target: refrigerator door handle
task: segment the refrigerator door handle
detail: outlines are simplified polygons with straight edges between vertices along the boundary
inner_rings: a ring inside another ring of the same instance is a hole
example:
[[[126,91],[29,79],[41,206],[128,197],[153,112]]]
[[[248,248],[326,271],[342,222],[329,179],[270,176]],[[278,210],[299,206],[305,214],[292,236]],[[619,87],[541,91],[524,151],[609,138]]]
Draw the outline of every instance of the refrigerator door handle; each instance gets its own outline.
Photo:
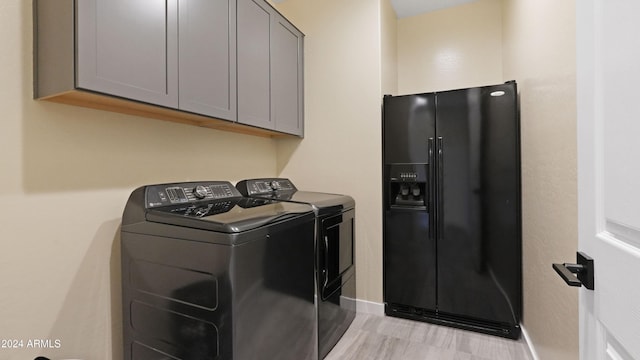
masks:
[[[436,200],[436,204],[437,212],[436,210],[437,232],[437,240],[441,241],[444,229],[443,202],[443,164],[444,150],[443,137],[439,136],[437,139],[436,145],[437,157],[437,180],[436,184],[437,188]]]
[[[435,191],[436,182],[435,181],[436,177],[435,172],[436,167],[435,165],[434,142],[434,138],[430,137],[428,140],[428,186],[426,190],[428,198],[427,207],[429,214],[429,221],[428,234],[429,240],[435,240],[436,207],[435,200],[436,200]]]

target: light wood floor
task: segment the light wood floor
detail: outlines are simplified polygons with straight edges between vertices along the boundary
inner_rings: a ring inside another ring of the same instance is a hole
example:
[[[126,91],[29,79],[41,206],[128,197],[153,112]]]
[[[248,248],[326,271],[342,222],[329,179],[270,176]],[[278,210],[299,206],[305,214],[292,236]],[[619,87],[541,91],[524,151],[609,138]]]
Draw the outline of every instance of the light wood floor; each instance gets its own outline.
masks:
[[[359,313],[350,327],[340,341],[324,360],[533,360],[523,339],[516,341],[483,334],[426,323],[384,316],[379,316]]]

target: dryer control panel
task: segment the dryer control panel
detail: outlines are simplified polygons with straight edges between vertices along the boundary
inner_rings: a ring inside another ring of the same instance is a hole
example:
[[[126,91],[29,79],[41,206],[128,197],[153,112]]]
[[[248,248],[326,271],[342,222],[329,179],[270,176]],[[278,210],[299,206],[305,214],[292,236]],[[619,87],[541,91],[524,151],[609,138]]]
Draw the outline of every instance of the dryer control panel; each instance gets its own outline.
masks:
[[[242,195],[247,196],[267,194],[282,192],[294,192],[298,190],[289,179],[283,178],[263,178],[259,179],[253,179],[240,181],[236,186]]]
[[[217,181],[213,182],[192,182],[167,184],[148,186],[146,189],[146,207],[151,208],[169,205],[190,203],[208,200],[214,200],[239,197],[242,196],[234,186],[230,182],[224,181]]]

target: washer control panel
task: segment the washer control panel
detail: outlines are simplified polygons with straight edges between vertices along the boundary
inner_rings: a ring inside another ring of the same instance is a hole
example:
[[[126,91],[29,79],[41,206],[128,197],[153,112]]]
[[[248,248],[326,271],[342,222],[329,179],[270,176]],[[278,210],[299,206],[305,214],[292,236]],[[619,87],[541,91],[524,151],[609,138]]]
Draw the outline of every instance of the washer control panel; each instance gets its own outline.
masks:
[[[242,195],[246,196],[267,194],[281,192],[295,192],[297,189],[289,179],[283,178],[265,178],[261,179],[253,179],[240,181],[236,186]]]
[[[233,198],[242,196],[234,186],[230,182],[224,181],[213,181],[211,182],[194,182],[167,184],[147,186],[146,191],[146,204],[147,208],[170,205],[191,203],[200,201]]]

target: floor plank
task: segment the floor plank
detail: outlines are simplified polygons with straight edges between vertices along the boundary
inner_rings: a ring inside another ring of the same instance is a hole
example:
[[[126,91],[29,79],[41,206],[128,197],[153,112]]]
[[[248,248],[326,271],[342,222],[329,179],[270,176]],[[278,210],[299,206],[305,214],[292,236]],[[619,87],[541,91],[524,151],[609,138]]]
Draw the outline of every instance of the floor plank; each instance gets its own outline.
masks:
[[[421,322],[397,318],[359,313],[350,327],[343,337],[324,360],[532,360],[527,347],[523,340],[516,341],[488,335]]]

